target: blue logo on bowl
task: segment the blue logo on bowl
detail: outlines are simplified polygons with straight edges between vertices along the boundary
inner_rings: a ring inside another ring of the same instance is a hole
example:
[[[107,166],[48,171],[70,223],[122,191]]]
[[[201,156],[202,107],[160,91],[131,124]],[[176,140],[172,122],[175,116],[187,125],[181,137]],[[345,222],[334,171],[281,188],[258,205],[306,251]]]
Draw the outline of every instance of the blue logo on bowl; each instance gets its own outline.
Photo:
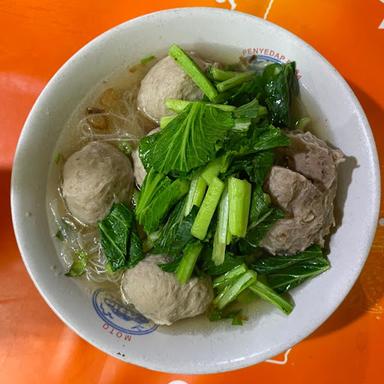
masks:
[[[124,333],[132,335],[141,335],[150,333],[156,330],[158,326],[139,313],[131,306],[122,304],[120,299],[108,291],[99,288],[93,292],[92,302],[95,309],[100,318],[106,323],[112,327]]]

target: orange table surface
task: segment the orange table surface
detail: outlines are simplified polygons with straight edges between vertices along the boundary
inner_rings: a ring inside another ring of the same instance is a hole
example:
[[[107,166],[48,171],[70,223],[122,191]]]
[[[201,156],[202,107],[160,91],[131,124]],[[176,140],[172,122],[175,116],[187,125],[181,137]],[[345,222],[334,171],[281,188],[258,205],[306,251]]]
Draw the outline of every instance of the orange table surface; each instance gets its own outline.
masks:
[[[136,16],[162,9],[187,6],[207,6],[232,8],[266,18],[295,33],[313,46],[329,60],[348,81],[362,104],[372,127],[382,164],[384,164],[384,0],[230,0],[181,0],[113,1],[81,0],[0,0],[0,184],[1,188],[0,279],[0,383],[133,383],[137,384],[248,383],[377,383],[383,383],[384,335],[384,213],[382,208],[376,237],[364,271],[348,296],[335,314],[311,336],[285,353],[271,360],[252,367],[224,374],[194,376],[174,375],[155,372],[124,363],[94,348],[65,326],[52,312],[34,287],[23,265],[15,240],[10,216],[9,195],[11,168],[15,148],[24,120],[38,95],[49,79],[68,58],[87,42],[107,29]]]

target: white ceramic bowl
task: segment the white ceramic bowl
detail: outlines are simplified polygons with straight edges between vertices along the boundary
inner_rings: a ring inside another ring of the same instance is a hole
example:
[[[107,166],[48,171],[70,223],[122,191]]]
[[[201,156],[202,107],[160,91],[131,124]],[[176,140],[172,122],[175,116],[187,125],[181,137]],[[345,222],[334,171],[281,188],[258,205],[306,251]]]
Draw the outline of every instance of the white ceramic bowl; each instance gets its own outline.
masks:
[[[25,264],[36,286],[49,305],[63,321],[87,341],[106,352],[125,361],[160,371],[188,373],[204,373],[231,370],[260,362],[285,350],[306,337],[328,318],[343,300],[356,280],[368,255],[376,226],[379,204],[379,169],[375,145],[370,128],[361,106],[348,85],[333,67],[316,51],[294,35],[275,25],[255,17],[241,13],[209,8],[186,8],[153,13],[127,22],[103,34],[88,44],[72,57],[49,82],[35,104],[25,124],[18,145],[13,168],[11,201],[14,226],[19,247]],[[243,327],[234,327],[227,324],[205,324],[204,320],[185,322],[170,328],[158,328],[138,322],[103,291],[96,291],[91,295],[69,278],[54,272],[51,267],[60,263],[48,226],[46,207],[47,176],[56,141],[68,117],[87,92],[99,81],[117,68],[133,64],[152,52],[165,51],[172,42],[190,48],[225,45],[231,47],[234,59],[246,48],[256,48],[252,52],[273,60],[296,60],[300,73],[300,83],[304,101],[313,112],[316,125],[323,127],[319,134],[352,157],[340,170],[340,185],[337,202],[343,213],[341,225],[330,240],[332,269],[292,292],[297,307],[288,318],[263,303]]]

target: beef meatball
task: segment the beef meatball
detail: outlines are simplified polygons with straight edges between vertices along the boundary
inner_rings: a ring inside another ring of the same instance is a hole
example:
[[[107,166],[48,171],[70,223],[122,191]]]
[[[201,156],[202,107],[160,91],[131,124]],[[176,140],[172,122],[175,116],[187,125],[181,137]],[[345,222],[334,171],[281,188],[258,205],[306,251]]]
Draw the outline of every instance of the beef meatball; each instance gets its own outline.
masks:
[[[203,93],[194,83],[190,78],[171,57],[167,56],[154,65],[142,80],[137,99],[138,107],[144,114],[155,122],[159,122],[162,117],[172,113],[166,107],[164,102],[168,99],[199,100],[203,97]],[[202,61],[194,57],[195,61],[201,66],[204,65]]]
[[[205,312],[213,299],[213,290],[211,281],[207,278],[201,278],[193,277],[186,284],[181,285],[176,278],[175,274],[166,272],[161,269],[157,264],[166,262],[166,257],[159,255],[150,255],[140,262],[133,268],[126,270],[122,278],[121,285],[122,300],[128,304],[133,304],[138,311],[156,324],[165,325],[169,325],[181,319],[193,317]]]
[[[344,155],[340,150],[331,148],[322,140],[318,138],[309,132],[304,133],[300,132],[293,132],[288,134],[291,144],[285,150],[285,154],[289,160],[289,168],[295,170],[314,182],[320,189],[325,190],[330,188],[336,183],[337,177],[337,165],[344,160]]]
[[[282,167],[273,166],[265,187],[269,193],[274,204],[280,207],[287,213],[287,217],[276,222],[261,242],[260,245],[268,250],[271,254],[294,254],[305,249],[313,243],[323,244],[323,239],[324,233],[327,233],[332,223],[328,219],[328,210],[333,209],[333,205],[330,207],[322,192],[316,186],[303,176],[298,173]]]
[[[302,251],[312,244],[318,244],[323,246],[325,237],[329,234],[331,229],[334,225],[334,203],[337,187],[337,165],[345,159],[341,150],[330,148],[326,143],[309,132],[292,132],[288,134],[291,142],[290,146],[280,151],[287,157],[289,169],[280,167],[273,167],[266,183],[266,187],[276,205],[284,209],[290,217],[277,221],[260,244],[272,254],[292,254]]]
[[[129,158],[112,145],[106,143],[94,141],[88,144],[80,150],[71,155],[65,163],[63,170],[63,177],[62,192],[68,209],[75,218],[84,223],[92,225],[103,219],[109,212],[113,203],[123,201],[129,200],[133,184],[133,175],[132,166]]]

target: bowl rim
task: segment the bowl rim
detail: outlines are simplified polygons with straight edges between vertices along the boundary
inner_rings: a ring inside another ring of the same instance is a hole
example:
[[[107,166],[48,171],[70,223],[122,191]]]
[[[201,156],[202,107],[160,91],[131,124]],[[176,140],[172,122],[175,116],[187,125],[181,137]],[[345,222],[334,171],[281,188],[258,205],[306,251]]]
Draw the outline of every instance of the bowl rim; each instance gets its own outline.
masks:
[[[89,338],[85,331],[77,328],[72,322],[71,316],[58,310],[54,301],[48,297],[33,273],[29,261],[29,251],[22,246],[24,235],[20,229],[22,225],[22,218],[17,211],[17,195],[15,191],[15,183],[17,171],[15,165],[19,162],[20,154],[23,148],[27,129],[33,116],[40,107],[40,103],[44,96],[71,64],[96,44],[114,34],[118,30],[127,26],[144,22],[148,19],[155,17],[172,13],[180,14],[194,12],[209,12],[214,13],[218,16],[231,16],[239,14],[251,21],[256,19],[260,22],[267,25],[271,28],[284,33],[294,41],[313,53],[319,60],[323,62],[346,90],[354,105],[364,127],[366,136],[369,143],[373,167],[372,172],[375,181],[372,194],[376,197],[372,204],[374,214],[367,232],[367,239],[364,249],[364,253],[355,267],[348,284],[345,285],[343,292],[338,294],[335,304],[330,310],[324,313],[316,324],[309,327],[300,336],[299,342],[308,337],[334,313],[351,290],[362,270],[369,254],[374,237],[379,217],[380,199],[380,170],[378,156],[374,138],[367,118],[361,105],[353,91],[347,82],[334,66],[327,61],[317,50],[293,33],[280,26],[262,18],[246,13],[222,8],[208,7],[179,7],[153,12],[130,19],[111,28],[92,39],[70,57],[55,73],[47,83],[35,102],[23,126],[17,145],[13,162],[11,181],[11,203],[12,221],[16,239],[23,262],[34,284],[42,297],[57,316],[71,329],[83,339],[98,349],[110,355],[123,361],[160,372],[186,374],[203,374],[224,372],[247,367],[263,361],[282,352],[281,347],[272,348],[260,358],[260,355],[250,355],[240,359],[232,360],[216,366],[208,365],[204,367],[198,366],[194,371],[188,371],[175,369],[170,371],[156,363],[149,362],[133,356],[129,356],[129,361],[121,356],[114,354],[107,346]],[[292,342],[288,341],[285,349],[291,348]]]

